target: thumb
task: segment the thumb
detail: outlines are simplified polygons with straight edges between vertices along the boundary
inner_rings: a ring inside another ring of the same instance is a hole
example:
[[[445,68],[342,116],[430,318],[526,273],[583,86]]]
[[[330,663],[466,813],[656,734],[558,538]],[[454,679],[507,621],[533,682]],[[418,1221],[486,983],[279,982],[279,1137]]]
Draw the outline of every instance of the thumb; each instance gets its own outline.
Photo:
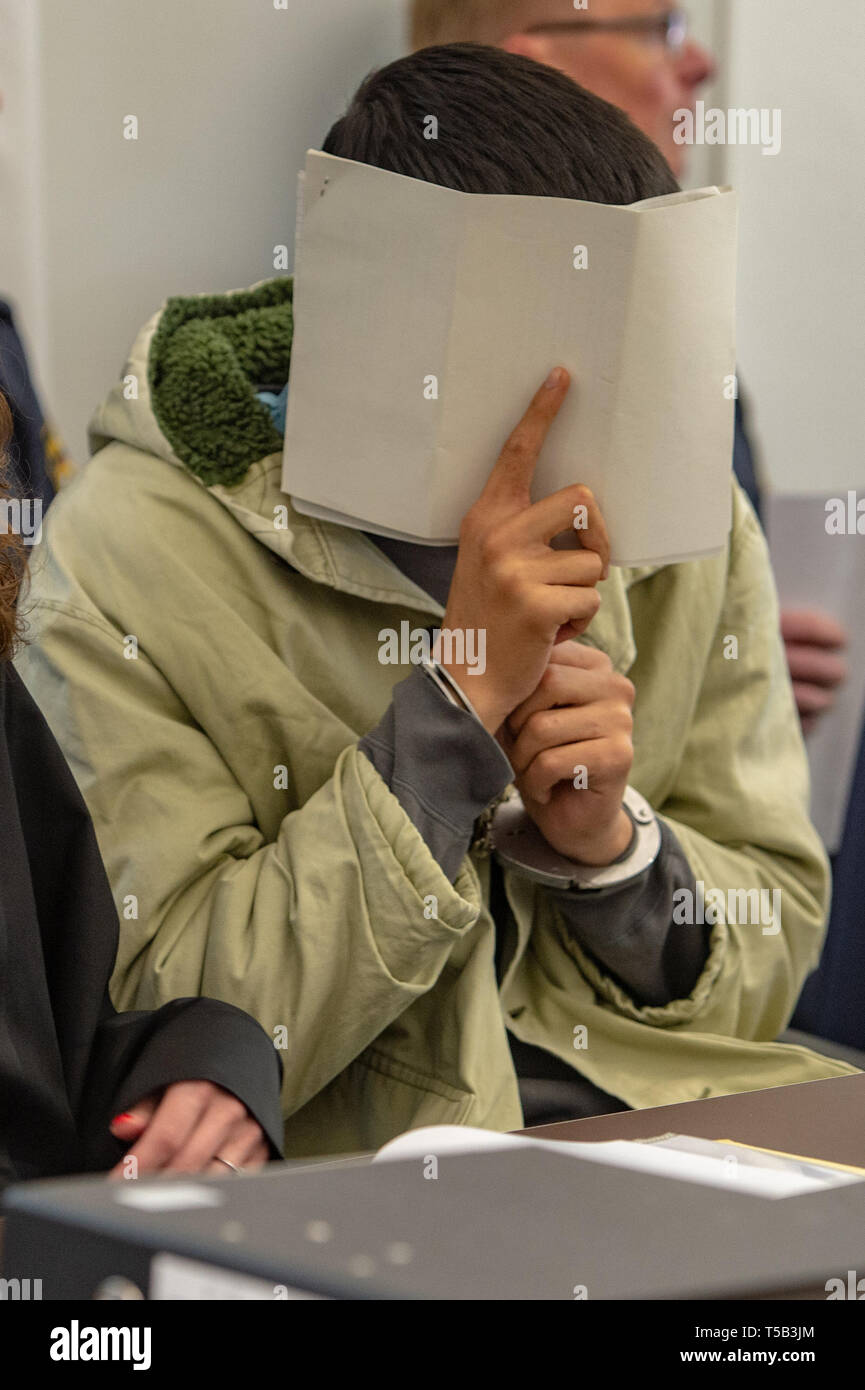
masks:
[[[151,1119],[158,1103],[159,1096],[150,1096],[139,1102],[129,1110],[116,1115],[112,1120],[109,1127],[114,1137],[123,1142],[131,1143],[138,1139],[145,1130]]]

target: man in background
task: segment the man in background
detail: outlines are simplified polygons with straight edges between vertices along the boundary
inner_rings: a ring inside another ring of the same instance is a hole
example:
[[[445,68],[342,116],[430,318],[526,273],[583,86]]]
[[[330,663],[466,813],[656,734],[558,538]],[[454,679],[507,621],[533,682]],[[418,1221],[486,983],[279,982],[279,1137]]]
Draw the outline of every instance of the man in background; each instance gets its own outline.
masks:
[[[624,110],[660,149],[678,180],[683,178],[686,152],[673,138],[673,112],[692,105],[701,86],[713,78],[716,66],[710,54],[688,36],[686,16],[654,0],[594,0],[580,9],[570,0],[413,0],[411,45],[416,49],[434,44],[471,41],[491,44],[557,68],[584,87]]]

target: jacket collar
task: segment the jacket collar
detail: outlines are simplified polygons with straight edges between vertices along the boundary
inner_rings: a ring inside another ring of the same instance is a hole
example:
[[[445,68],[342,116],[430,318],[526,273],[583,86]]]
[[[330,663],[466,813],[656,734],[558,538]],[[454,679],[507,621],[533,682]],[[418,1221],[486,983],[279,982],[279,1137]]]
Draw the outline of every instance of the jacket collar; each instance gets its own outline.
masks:
[[[399,605],[441,618],[444,610],[432,597],[406,577],[380,549],[360,531],[299,513],[281,487],[282,455],[271,455],[252,466],[241,484],[231,489],[218,484],[207,489],[256,539],[309,580],[377,603]]]

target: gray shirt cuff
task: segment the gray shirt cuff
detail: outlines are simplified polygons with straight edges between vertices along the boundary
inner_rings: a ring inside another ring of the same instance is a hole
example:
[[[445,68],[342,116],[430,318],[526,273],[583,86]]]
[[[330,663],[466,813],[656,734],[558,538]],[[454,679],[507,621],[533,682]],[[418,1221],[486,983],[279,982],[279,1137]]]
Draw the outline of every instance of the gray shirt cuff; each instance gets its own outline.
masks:
[[[410,817],[451,883],[471,844],[476,818],[494,802],[513,780],[513,768],[497,742],[472,715],[451,702],[419,668],[394,689],[392,701],[380,724],[360,741],[359,750],[369,759]]]
[[[551,895],[560,911],[568,931],[581,946],[643,1006],[662,1006],[691,993],[705,965],[709,949],[710,928],[673,923],[673,894],[682,888],[696,893],[696,880],[677,838],[666,824],[660,821],[661,844],[657,858],[641,877],[594,901],[590,894],[551,889]]]

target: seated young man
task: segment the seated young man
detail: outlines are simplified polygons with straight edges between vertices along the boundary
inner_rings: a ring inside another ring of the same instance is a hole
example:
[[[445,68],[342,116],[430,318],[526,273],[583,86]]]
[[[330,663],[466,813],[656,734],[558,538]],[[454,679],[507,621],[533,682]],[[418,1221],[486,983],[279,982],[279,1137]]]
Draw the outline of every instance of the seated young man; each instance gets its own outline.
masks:
[[[776,1043],[822,943],[828,868],[806,813],[807,777],[764,542],[750,507],[734,482],[734,525],[725,553],[689,564],[606,570],[607,538],[594,502],[576,486],[532,506],[527,488],[544,436],[569,387],[562,371],[501,406],[503,453],[462,529],[458,551],[391,542],[297,514],[281,493],[280,391],[289,376],[292,283],[280,279],[241,293],[172,299],[141,332],[118,384],[93,422],[95,458],[50,513],[34,584],[33,641],[21,666],[84,789],[123,920],[113,992],[120,1007],[153,1007],[175,996],[206,992],[250,1010],[283,1050],[287,1154],[371,1148],[410,1126],[450,1121],[506,1129],[546,1118],[652,1105],[849,1073],[845,1064]],[[471,192],[547,195],[625,204],[676,189],[662,155],[623,115],[552,70],[495,50],[457,45],[420,52],[370,77],[324,145],[332,153]],[[612,865],[610,885],[598,896],[545,886],[492,856],[477,823],[513,780],[540,835],[576,867]],[[488,656],[483,678],[380,663],[382,630],[443,625],[485,630]],[[651,803],[661,842],[651,863],[636,857],[629,784]],[[735,901],[777,893],[783,910],[756,920],[708,906],[710,888]],[[549,543],[568,527],[577,498],[592,517],[584,550],[562,551]],[[439,140],[423,138],[427,113],[439,116]],[[588,789],[574,789],[574,766],[588,768]]]

